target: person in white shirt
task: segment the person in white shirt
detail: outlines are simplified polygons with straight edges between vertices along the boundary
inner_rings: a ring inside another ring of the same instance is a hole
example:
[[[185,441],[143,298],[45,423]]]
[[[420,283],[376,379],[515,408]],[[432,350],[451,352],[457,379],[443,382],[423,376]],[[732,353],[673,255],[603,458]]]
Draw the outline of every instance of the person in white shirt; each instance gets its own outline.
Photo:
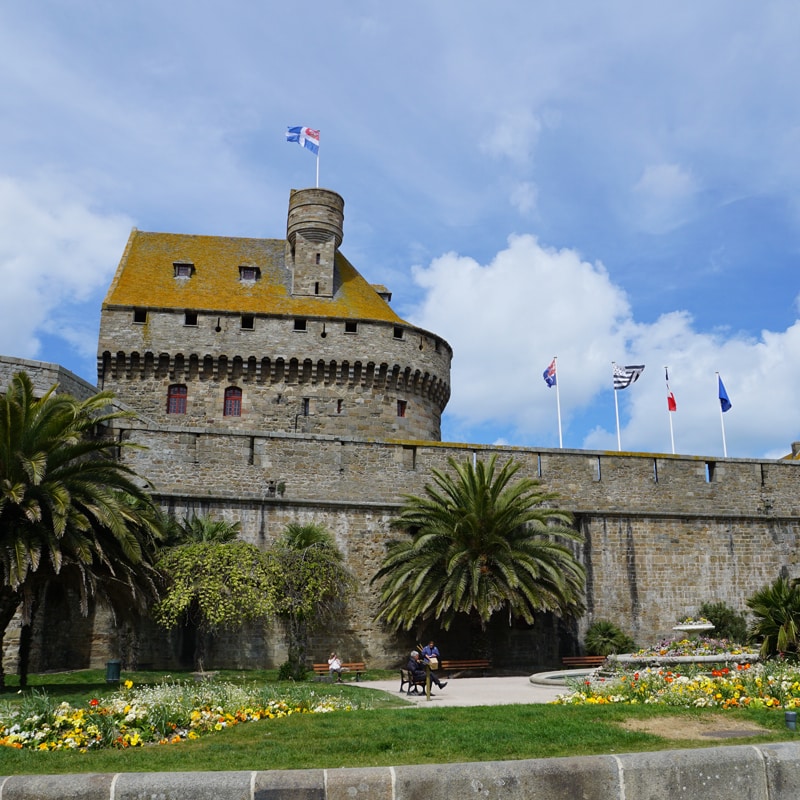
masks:
[[[342,682],[341,673],[342,675],[342,663],[336,652],[332,652],[328,660],[330,678],[333,679],[335,673],[338,679],[337,682]]]

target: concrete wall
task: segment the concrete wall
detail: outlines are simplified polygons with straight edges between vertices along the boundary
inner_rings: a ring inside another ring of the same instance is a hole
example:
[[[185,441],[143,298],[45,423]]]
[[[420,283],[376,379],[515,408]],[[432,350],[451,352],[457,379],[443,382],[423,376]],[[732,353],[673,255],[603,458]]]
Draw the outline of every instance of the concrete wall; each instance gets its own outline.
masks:
[[[12,776],[0,779],[1,800],[140,800],[145,797],[163,800],[369,800],[418,800],[422,798],[456,798],[479,797],[488,800],[576,800],[674,800],[678,798],[700,798],[704,800],[795,800],[800,794],[800,744],[783,743],[647,753],[517,761],[324,770],[97,774],[38,776]]]

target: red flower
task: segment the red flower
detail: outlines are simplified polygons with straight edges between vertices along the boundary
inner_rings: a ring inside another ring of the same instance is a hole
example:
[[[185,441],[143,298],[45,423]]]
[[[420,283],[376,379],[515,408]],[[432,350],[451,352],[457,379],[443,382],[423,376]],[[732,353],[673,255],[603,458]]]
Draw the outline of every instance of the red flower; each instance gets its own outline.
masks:
[[[99,700],[95,698],[94,698],[90,701],[89,705],[93,708],[97,707],[99,704]]]

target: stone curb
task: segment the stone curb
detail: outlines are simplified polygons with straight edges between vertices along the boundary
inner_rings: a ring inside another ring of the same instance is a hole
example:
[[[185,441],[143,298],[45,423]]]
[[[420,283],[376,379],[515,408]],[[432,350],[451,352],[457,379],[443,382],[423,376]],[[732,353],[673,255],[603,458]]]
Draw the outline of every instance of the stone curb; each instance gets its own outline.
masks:
[[[705,800],[730,800],[737,797],[752,800],[796,800],[800,795],[800,743],[780,743],[760,746],[749,745],[630,754],[515,761],[328,770],[88,774],[33,776],[18,775],[0,778],[0,800],[359,800],[415,800],[438,797],[473,797],[501,800],[529,800],[534,797],[550,800],[672,800],[676,798],[701,798]]]

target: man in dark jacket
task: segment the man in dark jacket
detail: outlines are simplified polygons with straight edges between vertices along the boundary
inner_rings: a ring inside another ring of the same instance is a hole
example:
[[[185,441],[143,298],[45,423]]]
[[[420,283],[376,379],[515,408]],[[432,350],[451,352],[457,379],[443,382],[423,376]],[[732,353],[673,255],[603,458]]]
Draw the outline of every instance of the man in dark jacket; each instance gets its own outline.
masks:
[[[412,651],[406,668],[411,674],[415,682],[424,682],[426,678],[426,671],[423,663],[420,659],[419,651]],[[431,681],[440,689],[446,688],[447,682],[441,682],[435,674],[431,671]]]

